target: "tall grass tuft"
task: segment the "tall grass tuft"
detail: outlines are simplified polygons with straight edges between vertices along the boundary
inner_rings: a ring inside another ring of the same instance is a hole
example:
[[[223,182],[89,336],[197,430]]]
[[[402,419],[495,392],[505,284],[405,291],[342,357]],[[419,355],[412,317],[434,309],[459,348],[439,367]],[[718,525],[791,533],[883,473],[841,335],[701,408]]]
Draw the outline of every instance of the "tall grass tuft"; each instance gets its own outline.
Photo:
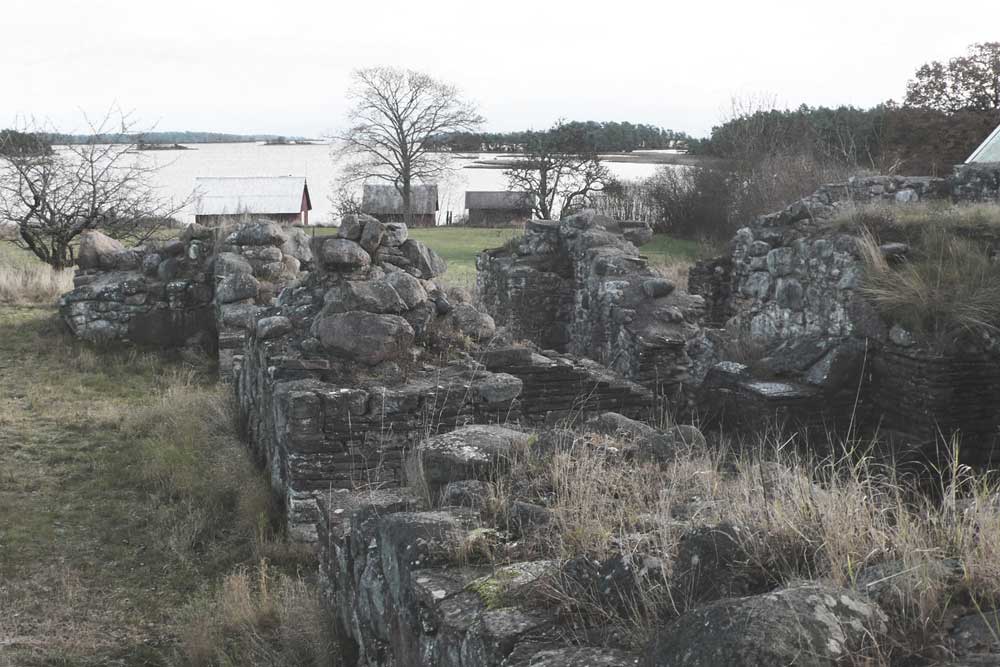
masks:
[[[858,245],[866,268],[862,292],[891,322],[896,322],[932,342],[943,345],[957,336],[984,330],[996,330],[1000,324],[1000,267],[980,244],[957,235],[953,229],[942,223],[927,225],[920,234],[920,240],[909,257],[897,265],[890,265],[879,251],[878,242],[873,233],[866,231]]]
[[[189,667],[217,667],[236,665],[251,667],[294,665],[302,667],[325,667],[336,664],[335,645],[315,590],[299,578],[271,571],[266,560],[262,560],[255,569],[241,569],[227,576],[218,589],[188,604],[180,633],[179,649],[173,661],[175,665]]]
[[[59,296],[73,288],[73,271],[69,269],[65,270],[55,270],[47,265],[40,263],[26,266],[8,266],[0,265],[0,303],[19,304],[51,304],[58,300]]]

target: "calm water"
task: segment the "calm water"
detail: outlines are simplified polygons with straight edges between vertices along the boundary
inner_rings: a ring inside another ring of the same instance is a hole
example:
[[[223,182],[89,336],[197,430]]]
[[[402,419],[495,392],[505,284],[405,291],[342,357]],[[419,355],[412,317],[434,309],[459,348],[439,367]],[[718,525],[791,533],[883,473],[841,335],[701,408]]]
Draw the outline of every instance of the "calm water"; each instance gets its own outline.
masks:
[[[229,144],[199,144],[191,146],[196,150],[144,152],[141,156],[159,167],[155,180],[163,196],[179,201],[191,195],[196,177],[304,175],[307,179],[313,207],[309,219],[314,222],[329,222],[334,217],[330,200],[337,171],[330,156],[330,146],[323,144],[292,146],[270,146],[248,143]],[[464,214],[464,196],[466,190],[505,190],[506,183],[501,170],[464,168],[476,159],[488,159],[495,156],[485,154],[474,158],[455,158],[463,166],[439,183],[440,212],[438,221],[443,223],[449,209],[455,218]],[[608,163],[613,174],[622,179],[637,179],[654,174],[656,164]],[[193,206],[179,216],[185,221],[193,221]]]

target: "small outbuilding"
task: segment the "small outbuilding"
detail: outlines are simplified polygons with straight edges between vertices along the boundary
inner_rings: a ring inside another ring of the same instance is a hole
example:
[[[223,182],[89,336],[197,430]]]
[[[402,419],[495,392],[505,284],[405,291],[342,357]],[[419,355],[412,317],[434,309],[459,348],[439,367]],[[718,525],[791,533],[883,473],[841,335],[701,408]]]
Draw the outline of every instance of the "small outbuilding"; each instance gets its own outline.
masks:
[[[482,227],[505,226],[517,222],[522,222],[531,219],[535,201],[535,195],[529,192],[511,191],[467,191],[465,197],[465,207],[468,211],[468,225]]]
[[[194,203],[196,223],[208,226],[213,226],[238,221],[269,220],[283,224],[308,224],[308,214],[312,207],[305,177],[283,176],[279,177],[204,177],[195,179]]]
[[[969,157],[966,161],[966,164],[979,163],[1000,163],[1000,126],[998,126]]]
[[[404,222],[403,198],[394,185],[365,184],[363,189],[362,212],[372,216],[383,222]],[[436,225],[436,216],[439,206],[437,185],[416,185],[411,187],[411,200],[412,226],[431,227]]]

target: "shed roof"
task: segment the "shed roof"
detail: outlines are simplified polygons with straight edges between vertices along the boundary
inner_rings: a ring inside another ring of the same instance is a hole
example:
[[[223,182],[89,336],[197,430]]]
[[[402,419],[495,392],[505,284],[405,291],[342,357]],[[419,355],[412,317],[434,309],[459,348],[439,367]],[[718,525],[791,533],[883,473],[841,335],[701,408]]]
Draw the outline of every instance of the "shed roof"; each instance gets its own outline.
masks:
[[[1000,126],[998,126],[972,154],[966,161],[966,163],[995,163],[1000,162]]]
[[[393,185],[364,184],[362,207],[364,213],[375,215],[384,214],[404,214],[402,197]],[[432,185],[415,185],[411,187],[411,205],[412,213],[417,215],[432,214],[438,211],[438,189],[436,184]]]
[[[256,214],[292,214],[312,209],[305,177],[282,176],[280,177],[200,177],[195,179],[195,190],[194,194],[195,210],[198,215],[228,215],[245,213]]]
[[[467,191],[465,197],[465,208],[471,209],[514,210],[518,211],[532,208],[536,199],[533,193],[522,191]]]

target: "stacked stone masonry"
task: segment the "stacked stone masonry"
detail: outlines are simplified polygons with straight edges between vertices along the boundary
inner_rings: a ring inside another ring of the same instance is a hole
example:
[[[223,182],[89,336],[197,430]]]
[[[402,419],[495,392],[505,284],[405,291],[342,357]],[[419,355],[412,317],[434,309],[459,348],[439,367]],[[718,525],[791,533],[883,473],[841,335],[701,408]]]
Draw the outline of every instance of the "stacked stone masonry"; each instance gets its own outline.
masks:
[[[957,433],[963,438],[963,461],[980,464],[993,459],[1000,425],[996,379],[1000,356],[991,342],[984,349],[956,350],[945,358],[912,340],[912,335],[880,316],[861,292],[864,264],[859,248],[860,230],[827,222],[844,208],[879,202],[896,207],[927,201],[965,202],[991,200],[996,198],[997,169],[965,166],[950,179],[891,177],[869,177],[820,188],[816,193],[776,213],[762,216],[737,232],[727,255],[698,263],[691,271],[689,288],[706,299],[708,338],[722,342],[708,355],[725,361],[727,340],[755,350],[747,366],[728,362],[711,368],[698,392],[700,413],[742,427],[769,419],[820,434],[855,427],[890,436],[897,451],[923,456]],[[883,254],[904,252],[922,230],[899,225],[878,230]],[[955,231],[988,246],[995,255],[1000,244],[993,230],[972,227]]]
[[[687,380],[692,363],[687,353],[701,344],[699,322],[702,316],[703,299],[684,292],[649,268],[634,244],[648,241],[652,234],[647,226],[636,223],[621,223],[587,210],[559,221],[530,221],[518,246],[485,251],[478,256],[477,295],[486,310],[517,339],[524,339],[543,347],[597,361],[624,378],[637,383],[657,394],[674,394]]]

